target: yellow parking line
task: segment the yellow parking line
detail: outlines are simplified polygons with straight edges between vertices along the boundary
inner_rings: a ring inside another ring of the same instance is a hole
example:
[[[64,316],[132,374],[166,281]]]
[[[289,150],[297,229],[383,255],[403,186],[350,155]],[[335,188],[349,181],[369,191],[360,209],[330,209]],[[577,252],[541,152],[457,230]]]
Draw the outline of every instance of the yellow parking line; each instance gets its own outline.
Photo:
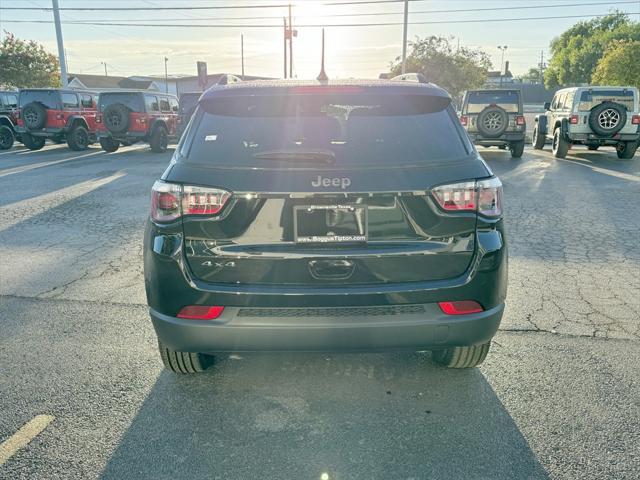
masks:
[[[23,426],[16,433],[1,444],[0,445],[0,467],[18,451],[26,446],[54,420],[54,417],[50,415],[38,415]]]

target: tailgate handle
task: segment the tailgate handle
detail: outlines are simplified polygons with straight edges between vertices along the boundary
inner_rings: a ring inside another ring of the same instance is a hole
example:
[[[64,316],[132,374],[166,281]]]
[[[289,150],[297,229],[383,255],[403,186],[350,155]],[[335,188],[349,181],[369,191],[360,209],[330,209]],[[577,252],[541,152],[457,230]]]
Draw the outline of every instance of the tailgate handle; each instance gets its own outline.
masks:
[[[309,261],[309,270],[312,276],[317,279],[345,279],[350,277],[353,273],[355,269],[355,265],[352,261],[341,259],[329,259],[327,260],[315,260]]]

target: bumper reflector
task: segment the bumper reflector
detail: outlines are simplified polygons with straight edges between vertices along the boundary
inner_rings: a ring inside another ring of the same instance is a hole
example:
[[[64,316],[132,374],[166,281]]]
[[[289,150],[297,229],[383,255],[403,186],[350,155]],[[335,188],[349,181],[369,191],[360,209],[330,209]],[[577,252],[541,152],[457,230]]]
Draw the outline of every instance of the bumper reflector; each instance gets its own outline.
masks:
[[[193,306],[186,306],[181,309],[177,316],[179,318],[185,319],[208,320],[213,320],[218,318],[222,314],[224,310],[224,306],[203,306],[195,305]]]
[[[439,302],[439,306],[442,311],[446,314],[451,315],[460,315],[476,313],[482,312],[483,310],[482,306],[478,303],[474,301],[454,301],[452,302]]]

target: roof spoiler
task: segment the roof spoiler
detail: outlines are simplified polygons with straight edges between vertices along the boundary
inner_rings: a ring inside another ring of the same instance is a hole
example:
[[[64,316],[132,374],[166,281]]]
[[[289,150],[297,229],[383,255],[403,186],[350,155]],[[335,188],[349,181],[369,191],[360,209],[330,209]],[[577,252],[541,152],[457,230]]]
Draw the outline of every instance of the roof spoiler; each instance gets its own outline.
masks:
[[[216,83],[215,85],[226,85],[234,83],[240,82],[243,80],[242,79],[235,75],[227,74],[223,74]]]
[[[421,73],[407,73],[391,78],[391,81],[406,81],[418,83],[429,83],[425,76]]]

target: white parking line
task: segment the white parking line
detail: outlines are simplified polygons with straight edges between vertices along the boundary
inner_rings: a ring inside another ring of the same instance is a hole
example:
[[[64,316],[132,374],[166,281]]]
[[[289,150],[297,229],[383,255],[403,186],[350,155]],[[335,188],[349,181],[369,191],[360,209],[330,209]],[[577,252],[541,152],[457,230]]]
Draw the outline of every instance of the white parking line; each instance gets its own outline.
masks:
[[[581,166],[590,169],[595,172],[598,173],[629,181],[640,182],[640,176],[634,174],[616,171],[617,170],[612,170],[595,166],[591,160],[586,159],[574,156],[567,156],[565,159],[555,158],[552,153],[544,151],[535,151],[534,155],[550,159],[564,162],[572,165]]]
[[[0,445],[0,467],[18,451],[26,446],[54,420],[54,417],[50,415],[38,415],[21,427],[13,436],[11,436]]]
[[[98,151],[96,152],[92,152],[82,155],[44,162],[41,162],[7,169],[3,170],[0,170],[0,178],[6,176],[25,172],[31,170],[39,168],[57,164],[100,154],[104,154],[104,151]]]

